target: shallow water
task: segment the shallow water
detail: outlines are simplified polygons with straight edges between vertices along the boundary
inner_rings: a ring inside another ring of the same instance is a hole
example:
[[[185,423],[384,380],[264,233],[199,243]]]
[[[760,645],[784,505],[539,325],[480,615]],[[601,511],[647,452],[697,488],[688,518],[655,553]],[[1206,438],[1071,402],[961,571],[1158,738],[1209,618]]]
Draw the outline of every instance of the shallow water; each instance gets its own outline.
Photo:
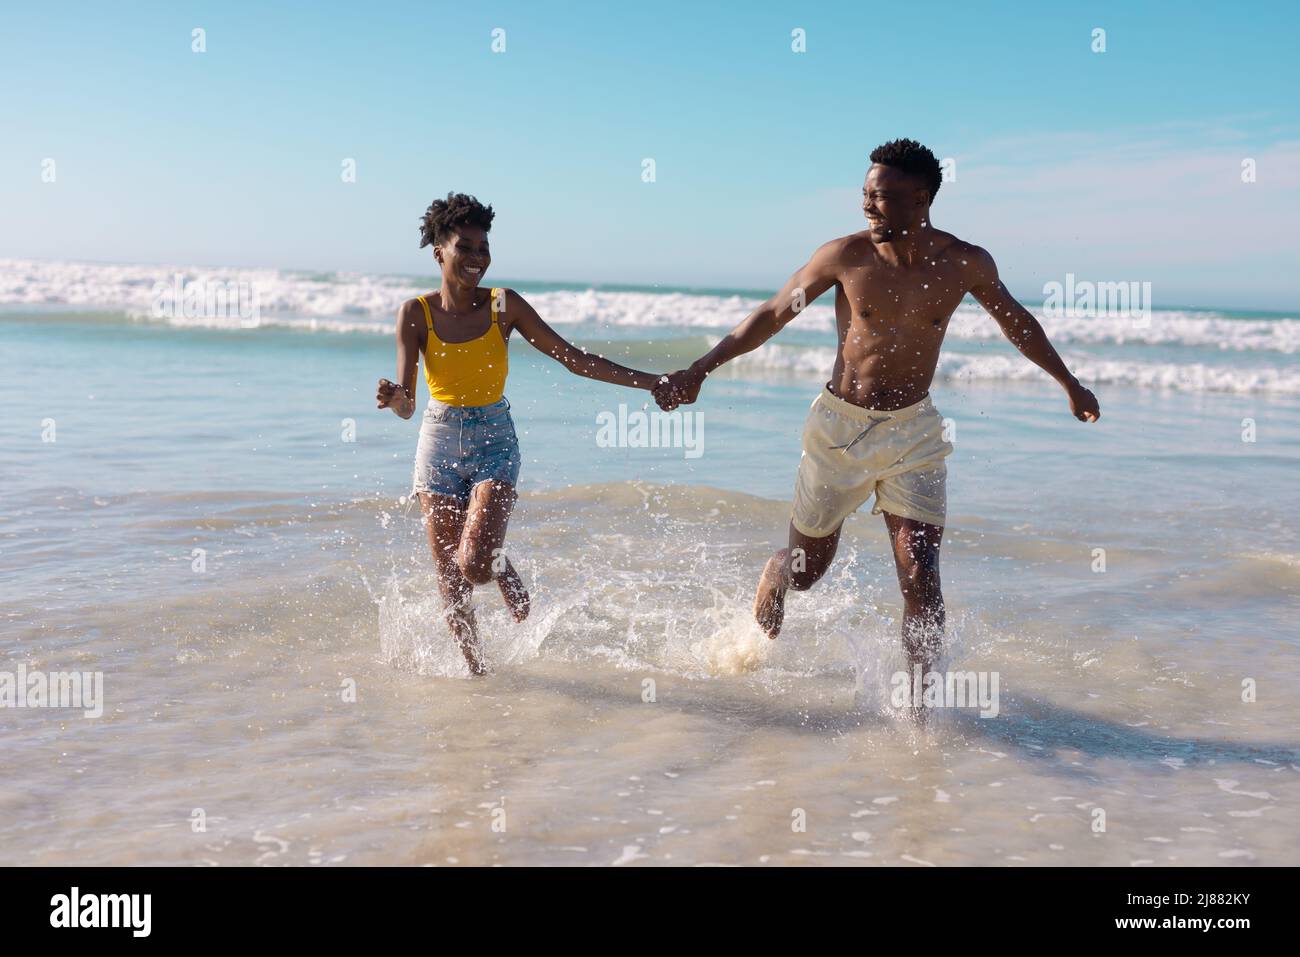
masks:
[[[526,462],[507,549],[533,592],[533,616],[514,626],[492,588],[478,589],[477,609],[493,674],[472,681],[443,630],[423,532],[404,503],[417,425],[372,410],[373,379],[391,373],[391,343],[368,334],[325,336],[287,329],[209,330],[30,314],[0,320],[4,357],[0,519],[0,668],[103,671],[106,706],[97,720],[66,709],[0,709],[0,864],[932,863],[1300,864],[1300,705],[1295,698],[1300,550],[1295,525],[1300,408],[1289,394],[1163,391],[1132,384],[1101,388],[1104,421],[1089,428],[1072,421],[1054,387],[1033,382],[939,382],[934,401],[957,425],[943,568],[950,622],[947,667],[999,674],[998,716],[942,709],[917,733],[888,707],[889,677],[900,668],[898,595],[881,522],[864,511],[850,520],[836,568],[811,592],[792,596],[783,637],[768,643],[748,619],[755,578],[769,552],[783,540],[802,419],[819,381],[796,370],[742,369],[705,387],[703,451],[596,447],[596,415],[642,396],[581,381],[515,346],[510,390]],[[666,333],[651,344],[627,342],[648,368],[669,368],[702,337]],[[55,419],[57,442],[39,441],[44,418]],[[1257,421],[1258,441],[1241,442],[1245,417]],[[1258,699],[1242,701],[1243,680],[1254,679]],[[356,420],[356,442],[341,439],[346,418]]]

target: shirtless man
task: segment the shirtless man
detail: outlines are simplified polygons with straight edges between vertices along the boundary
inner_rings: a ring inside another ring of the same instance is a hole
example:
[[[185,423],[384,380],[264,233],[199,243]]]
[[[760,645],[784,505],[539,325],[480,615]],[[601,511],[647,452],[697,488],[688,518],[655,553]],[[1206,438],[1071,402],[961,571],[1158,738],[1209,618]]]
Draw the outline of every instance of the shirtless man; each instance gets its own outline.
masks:
[[[905,608],[902,635],[910,666],[929,671],[938,655],[944,629],[944,606],[940,587],[939,552],[946,511],[946,457],[952,450],[929,392],[949,318],[968,292],[984,307],[1019,351],[1062,385],[1075,418],[1090,423],[1100,418],[1097,398],[1068,371],[1035,318],[1004,288],[992,257],[983,249],[931,226],[929,210],[942,181],[940,165],[930,150],[913,140],[896,140],[874,149],[863,189],[863,208],[869,228],[822,245],[773,298],[762,305],[689,368],[672,374],[655,389],[656,400],[667,410],[695,400],[706,376],[725,363],[762,345],[828,289],[834,287],[839,346],[832,376],[811,407],[803,435],[803,452],[796,482],[788,544],[769,559],[759,581],[754,606],[756,621],[772,639],[780,632],[787,589],[807,590],[827,572],[834,558],[843,520],[875,493],[874,513],[884,513]]]

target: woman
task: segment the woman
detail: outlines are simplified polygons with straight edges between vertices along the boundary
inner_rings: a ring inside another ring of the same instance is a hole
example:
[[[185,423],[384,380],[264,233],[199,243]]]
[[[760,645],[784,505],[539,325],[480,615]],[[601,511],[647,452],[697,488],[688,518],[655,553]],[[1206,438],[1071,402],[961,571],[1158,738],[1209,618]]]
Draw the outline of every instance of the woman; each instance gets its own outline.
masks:
[[[419,494],[448,624],[474,676],[485,672],[469,600],[474,586],[494,579],[515,621],[525,620],[530,598],[514,567],[502,551],[521,463],[515,429],[503,394],[508,368],[507,342],[514,331],[575,374],[615,384],[653,391],[661,376],[632,370],[576,348],[551,329],[516,291],[480,287],[490,263],[488,236],[495,212],[469,195],[450,193],[427,208],[421,227],[421,248],[431,245],[442,274],[440,290],[405,302],[399,311],[397,333],[397,383],[380,378],[376,402],[405,419],[414,415],[417,360],[422,355],[430,396],[418,440],[412,494]]]

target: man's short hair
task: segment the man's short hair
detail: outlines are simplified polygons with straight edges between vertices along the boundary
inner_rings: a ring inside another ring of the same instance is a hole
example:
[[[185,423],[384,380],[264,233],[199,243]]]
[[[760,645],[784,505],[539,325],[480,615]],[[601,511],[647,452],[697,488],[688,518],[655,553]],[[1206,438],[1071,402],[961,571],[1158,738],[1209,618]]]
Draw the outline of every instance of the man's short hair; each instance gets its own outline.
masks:
[[[888,166],[920,178],[925,185],[932,203],[942,183],[942,170],[939,162],[930,149],[912,139],[896,139],[875,148],[870,155],[870,163]]]

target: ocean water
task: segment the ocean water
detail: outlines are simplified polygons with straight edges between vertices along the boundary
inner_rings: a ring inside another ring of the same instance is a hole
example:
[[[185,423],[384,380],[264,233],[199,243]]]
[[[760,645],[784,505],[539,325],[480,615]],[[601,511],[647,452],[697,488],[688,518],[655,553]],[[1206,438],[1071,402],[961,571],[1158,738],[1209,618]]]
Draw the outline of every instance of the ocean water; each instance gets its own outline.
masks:
[[[0,261],[0,670],[102,672],[103,716],[66,708],[0,708],[0,864],[55,864],[1281,864],[1300,864],[1300,628],[1300,493],[1300,317],[1284,314],[1157,308],[1148,321],[1043,317],[1066,362],[1099,394],[1104,418],[1090,427],[1073,421],[1059,389],[1012,349],[975,306],[955,316],[932,395],[955,429],[942,574],[950,621],[944,667],[999,676],[998,714],[940,708],[922,733],[895,719],[889,679],[900,668],[898,592],[880,518],[863,511],[849,520],[836,567],[812,592],[792,595],[781,639],[766,641],[749,619],[755,579],[769,552],[783,543],[804,413],[829,371],[834,346],[829,305],[816,304],[774,341],[711,378],[692,412],[696,448],[603,447],[598,422],[647,409],[648,395],[579,379],[515,341],[508,387],[525,461],[507,549],[534,595],[531,618],[515,626],[491,587],[475,598],[492,675],[471,681],[441,622],[428,548],[406,494],[419,424],[373,409],[374,381],[393,376],[393,317],[398,302],[429,287],[413,277]],[[630,365],[666,372],[698,356],[761,298],[761,292],[514,284],[563,335]],[[154,284],[246,281],[257,294],[253,315],[156,315]]]

